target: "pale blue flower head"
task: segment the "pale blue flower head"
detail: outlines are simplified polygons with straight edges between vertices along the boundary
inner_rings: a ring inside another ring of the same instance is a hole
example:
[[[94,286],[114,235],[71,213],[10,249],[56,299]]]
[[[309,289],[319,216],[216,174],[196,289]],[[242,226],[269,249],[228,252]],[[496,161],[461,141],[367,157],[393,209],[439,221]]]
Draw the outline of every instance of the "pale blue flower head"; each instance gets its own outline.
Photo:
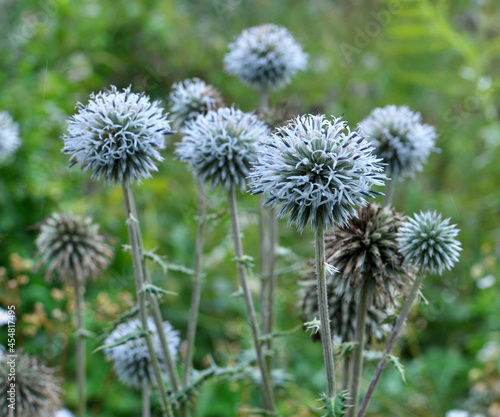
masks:
[[[265,193],[269,199],[265,203],[281,207],[277,216],[281,218],[290,213],[289,224],[295,224],[301,232],[310,220],[313,231],[330,228],[335,225],[344,226],[351,217],[356,215],[356,207],[367,203],[365,198],[379,193],[370,189],[375,185],[383,185],[386,177],[377,157],[372,153],[373,148],[357,129],[351,132],[347,122],[335,117],[331,122],[323,115],[304,115],[291,120],[286,126],[278,128],[271,140],[264,141],[259,154],[259,159],[250,177],[254,194]]]
[[[79,163],[85,171],[91,169],[93,178],[98,180],[102,177],[106,183],[120,183],[124,181],[134,181],[141,182],[141,178],[151,178],[151,172],[157,171],[156,163],[164,160],[159,151],[165,148],[164,135],[171,133],[169,122],[158,101],[151,102],[149,98],[143,94],[131,93],[131,86],[121,91],[112,85],[109,91],[92,94],[87,105],[77,104],[78,113],[68,119],[68,132],[63,137],[64,142],[63,153],[70,154],[72,165]]]
[[[399,230],[397,239],[400,247],[400,251],[405,257],[407,261],[417,267],[419,267],[424,271],[441,275],[444,270],[451,270],[454,265],[459,259],[459,253],[462,249],[461,244],[455,237],[458,235],[459,229],[454,225],[449,225],[450,219],[442,220],[442,217],[435,212],[422,212],[419,214],[415,214],[413,218],[409,218],[404,222]]]
[[[156,381],[145,337],[141,337],[126,341],[126,342],[117,346],[104,349],[104,353],[111,359],[114,369],[119,380],[128,387],[139,389],[146,383],[156,386]],[[115,343],[126,336],[142,328],[140,320],[136,318],[120,324],[115,329],[105,340],[105,345],[110,345]],[[148,328],[151,333],[154,349],[157,354],[161,372],[167,374],[167,365],[161,349],[161,342],[153,319],[149,316],[148,321]],[[165,321],[163,327],[168,343],[168,347],[172,357],[176,357],[179,349],[180,341],[179,332],[173,328],[169,322]]]
[[[291,79],[297,72],[305,69],[307,65],[307,55],[293,37],[287,29],[273,24],[265,24],[253,27],[244,30],[233,43],[229,44],[229,51],[224,58],[225,71],[237,76],[245,83],[257,88],[266,87],[275,88],[282,87],[290,83]]]
[[[0,163],[2,163],[18,149],[21,143],[19,135],[19,128],[18,124],[13,121],[12,117],[8,113],[4,111],[0,111]]]
[[[182,161],[187,162],[196,175],[215,187],[220,186],[228,190],[234,187],[245,189],[246,185],[246,178],[256,160],[259,141],[266,141],[268,137],[268,127],[253,114],[244,112],[234,108],[220,108],[216,111],[210,111],[205,115],[201,115],[195,120],[187,124],[183,130],[184,138],[177,146],[176,153]]]
[[[423,123],[420,113],[411,111],[407,106],[400,106],[390,105],[383,108],[376,108],[360,124],[364,134],[373,142],[375,149],[375,154],[383,159],[383,162],[387,164],[386,171],[389,175],[412,176],[417,172],[421,171],[431,152],[436,151],[435,142],[438,136],[434,127]]]
[[[170,114],[175,120],[175,126],[180,129],[188,122],[194,120],[198,115],[207,113],[208,111],[215,110],[223,106],[222,98],[219,92],[212,86],[197,78],[187,79],[181,82],[173,84],[171,92],[169,96],[170,108]]]

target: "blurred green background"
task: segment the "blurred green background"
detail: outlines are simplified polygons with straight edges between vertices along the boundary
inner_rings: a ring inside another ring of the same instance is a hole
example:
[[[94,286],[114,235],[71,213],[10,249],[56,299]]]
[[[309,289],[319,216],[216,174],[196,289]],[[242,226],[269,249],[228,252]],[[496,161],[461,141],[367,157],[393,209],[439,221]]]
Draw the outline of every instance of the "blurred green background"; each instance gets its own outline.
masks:
[[[90,175],[75,168],[67,171],[68,157],[60,153],[66,117],[73,114],[75,103],[112,84],[120,88],[130,85],[165,103],[172,83],[196,75],[218,88],[227,101],[249,112],[258,105],[258,93],[223,72],[222,61],[228,43],[246,27],[268,22],[286,26],[309,53],[308,71],[297,75],[289,86],[272,94],[274,104],[284,98],[303,111],[342,115],[355,127],[374,107],[403,103],[422,113],[425,121],[438,127],[440,153],[433,154],[423,173],[396,186],[395,207],[408,214],[422,210],[438,210],[458,224],[464,248],[460,264],[450,273],[426,279],[424,293],[429,302],[414,309],[397,351],[407,370],[406,385],[392,368],[386,371],[371,406],[371,416],[443,416],[452,408],[475,410],[489,417],[500,416],[500,159],[500,122],[498,118],[500,75],[500,4],[493,0],[310,1],[218,0],[214,1],[100,0],[0,0],[0,110],[7,110],[19,124],[23,145],[0,171],[0,305],[17,304],[19,313],[18,346],[43,357],[46,362],[59,368],[64,379],[66,407],[74,409],[76,402],[71,290],[58,283],[45,284],[42,273],[33,271],[35,225],[53,211],[68,210],[93,217],[105,234],[115,237],[116,258],[110,270],[87,288],[86,326],[98,335],[135,299],[130,255],[120,249],[127,239],[120,189],[90,180]],[[238,288],[226,215],[210,224],[205,251],[205,280],[194,365],[200,369],[207,366],[209,354],[221,365],[230,364],[250,343],[242,301],[230,295]],[[190,267],[193,261],[197,186],[184,165],[172,158],[173,142],[181,138],[173,135],[157,175],[135,189],[146,246],[167,257],[169,262]],[[300,330],[278,340],[278,364],[290,376],[278,398],[283,416],[316,416],[318,393],[324,389],[321,346]],[[299,326],[297,284],[305,260],[314,255],[311,233],[298,234],[283,221],[280,227],[280,280],[277,303],[279,331]],[[134,416],[140,413],[140,396],[118,383],[102,353],[90,353],[99,343],[90,340],[88,356],[89,416]],[[207,383],[198,396],[198,416],[248,415],[244,410],[258,404],[259,394],[251,381]],[[191,288],[190,278],[183,273],[152,268],[156,283],[180,295],[165,298],[164,317],[185,334]],[[257,198],[248,195],[240,195],[246,253],[257,257]],[[225,194],[211,190],[208,210],[218,214],[225,210]],[[375,364],[367,366],[365,378],[369,379]]]

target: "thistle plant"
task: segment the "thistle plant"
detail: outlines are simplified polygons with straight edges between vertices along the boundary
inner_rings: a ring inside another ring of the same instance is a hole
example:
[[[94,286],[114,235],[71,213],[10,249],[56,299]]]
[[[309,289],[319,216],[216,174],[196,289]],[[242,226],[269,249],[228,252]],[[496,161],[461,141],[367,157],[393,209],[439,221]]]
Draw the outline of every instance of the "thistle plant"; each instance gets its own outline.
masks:
[[[418,267],[419,271],[401,312],[395,324],[390,338],[384,351],[384,355],[380,361],[357,416],[361,417],[365,415],[369,403],[387,361],[387,355],[390,354],[405,320],[412,306],[426,273],[437,274],[441,275],[446,270],[450,270],[459,259],[459,253],[461,249],[461,244],[456,238],[459,231],[455,225],[450,225],[450,219],[442,220],[441,214],[426,212],[415,215],[404,222],[398,232],[397,239],[402,254],[405,258],[405,262]]]
[[[143,244],[131,186],[133,180],[140,183],[142,179],[151,177],[151,173],[157,171],[156,163],[164,160],[159,151],[165,147],[164,136],[171,133],[170,124],[158,101],[151,102],[149,98],[143,94],[131,93],[131,86],[121,91],[113,86],[108,91],[92,94],[87,105],[77,104],[77,113],[68,120],[68,133],[63,136],[64,143],[63,152],[71,155],[70,160],[73,165],[79,163],[84,171],[92,169],[92,178],[97,180],[103,178],[105,183],[121,184],[123,192],[128,231],[134,268],[134,274],[142,328],[146,331],[146,340],[157,382],[162,380],[161,371],[156,352],[148,330],[146,296],[148,299],[156,329],[160,337],[162,352],[166,360],[169,376],[174,394],[179,388],[178,375],[168,347],[168,342],[162,326],[162,320],[158,302],[155,296],[145,290],[145,284],[152,285],[151,279],[143,254]],[[164,410],[164,415],[172,416],[173,412],[169,399],[164,389],[159,388],[159,392]],[[163,387],[163,383],[158,383],[159,387]]]
[[[0,111],[0,163],[2,163],[9,157],[20,147],[21,141],[19,135],[19,128],[18,124],[13,121],[12,117],[8,113],[4,111]]]
[[[263,193],[268,197],[267,204],[280,207],[278,216],[283,217],[290,212],[289,224],[295,224],[301,233],[309,221],[315,234],[317,287],[318,291],[318,307],[320,314],[321,332],[327,384],[327,396],[332,399],[336,395],[333,347],[328,308],[324,232],[335,225],[343,227],[356,212],[356,206],[367,204],[364,197],[372,197],[375,192],[370,190],[373,185],[382,185],[385,178],[378,160],[372,153],[372,147],[357,130],[351,132],[347,123],[336,117],[331,122],[323,115],[298,117],[290,121],[288,125],[277,129],[271,140],[263,141],[262,149],[259,153],[259,159],[250,177],[254,194]]]
[[[151,357],[148,350],[148,346],[144,336],[140,331],[142,330],[140,319],[132,319],[120,324],[109,335],[105,341],[105,345],[110,347],[104,349],[104,352],[113,363],[113,368],[118,378],[122,383],[131,388],[142,390],[143,394],[143,404],[144,410],[143,415],[148,413],[150,408],[150,388],[155,385],[159,390],[164,388],[158,385],[152,363]],[[163,356],[159,334],[155,330],[155,324],[152,318],[148,316],[148,327],[152,332],[151,337],[158,359],[162,374],[167,374],[168,370],[165,357]],[[169,322],[163,322],[162,326],[164,332],[167,336],[170,354],[173,359],[177,356],[180,344],[179,332],[175,330]]]
[[[13,388],[8,376],[12,372],[11,367],[10,360],[4,348],[0,346],[0,415],[12,417],[53,417],[57,410],[61,408],[61,397],[63,393],[61,386],[62,382],[61,379],[55,376],[55,370],[42,365],[38,358],[27,354],[22,350],[17,351],[15,361],[15,383]],[[14,403],[15,408],[8,407]]]
[[[173,84],[171,92],[169,96],[170,108],[170,114],[175,120],[175,127],[181,129],[187,123],[197,118],[201,114],[205,114],[209,111],[223,107],[223,102],[222,97],[218,91],[212,86],[197,78],[189,79]]]
[[[420,113],[411,111],[407,106],[400,106],[390,105],[383,108],[376,108],[360,124],[364,134],[373,142],[377,156],[381,157],[386,164],[386,171],[392,178],[414,176],[416,172],[421,171],[431,152],[436,151],[435,144],[437,134],[434,127],[423,123]],[[387,198],[387,205],[390,205],[393,183],[388,183]]]
[[[47,266],[45,277],[47,280],[55,276],[61,281],[70,283],[74,287],[75,299],[75,308],[77,327],[76,355],[77,359],[77,380],[79,401],[78,406],[78,417],[84,417],[86,412],[86,381],[85,368],[86,358],[84,313],[84,301],[85,279],[98,277],[108,266],[113,255],[113,249],[106,243],[109,239],[99,231],[99,226],[92,223],[92,219],[75,215],[70,213],[54,213],[43,221],[40,226],[40,232],[36,240],[37,252],[41,257],[38,267]]]
[[[259,140],[266,140],[268,129],[255,115],[246,113],[234,108],[222,108],[215,111],[211,111],[204,115],[200,115],[195,121],[188,123],[183,132],[185,137],[176,150],[181,160],[186,161],[200,180],[210,183],[214,186],[220,186],[228,192],[228,196],[233,240],[240,283],[244,297],[263,387],[264,406],[268,412],[276,413],[272,383],[269,371],[262,349],[259,329],[253,300],[249,285],[247,273],[247,260],[243,252],[236,202],[236,188],[245,189],[247,177],[251,167],[256,161]]]

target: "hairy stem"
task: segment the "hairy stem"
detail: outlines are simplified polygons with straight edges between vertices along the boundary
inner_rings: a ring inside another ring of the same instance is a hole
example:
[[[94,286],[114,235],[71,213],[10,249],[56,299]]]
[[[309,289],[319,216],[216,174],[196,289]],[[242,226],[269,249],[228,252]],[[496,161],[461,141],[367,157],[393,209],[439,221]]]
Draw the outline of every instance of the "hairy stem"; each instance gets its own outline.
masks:
[[[204,239],[205,219],[206,207],[205,184],[203,180],[199,178],[198,185],[198,202],[197,225],[197,231],[195,251],[194,271],[193,280],[193,286],[190,311],[190,315],[188,325],[186,341],[187,345],[186,354],[184,362],[183,379],[183,386],[186,387],[189,382],[189,378],[192,367],[193,356],[196,332],[200,302],[202,281],[201,272],[201,265]]]
[[[363,417],[365,414],[371,398],[379,381],[387,361],[387,357],[391,352],[402,328],[405,321],[417,295],[424,276],[423,272],[419,270],[419,272],[413,286],[402,310],[396,322],[388,342],[384,351],[384,355],[380,360],[373,378],[370,384],[366,395],[363,401],[358,414],[357,417]]]
[[[318,304],[320,316],[321,330],[321,337],[325,367],[327,384],[327,393],[330,398],[336,395],[335,376],[334,353],[333,342],[331,334],[329,313],[328,312],[328,306],[327,285],[325,273],[325,255],[324,230],[320,227],[316,232],[315,237],[316,267]]]
[[[365,341],[366,318],[368,295],[368,289],[366,284],[362,284],[361,295],[356,317],[355,341],[357,342],[354,352],[352,364],[352,370],[350,378],[350,394],[352,405],[348,413],[348,416],[355,416],[359,403],[360,390],[363,367],[363,354]]]
[[[142,389],[142,417],[150,417],[151,415],[150,393],[150,387],[146,380],[144,381]]]
[[[129,238],[134,270],[134,274],[138,301],[140,319],[142,327],[147,333],[145,337],[154,373],[163,407],[163,416],[173,417],[173,413],[170,401],[167,395],[160,368],[157,355],[152,342],[151,335],[148,330],[146,298],[144,288],[145,279],[144,274],[142,250],[139,240],[138,225],[137,215],[133,213],[132,207],[135,209],[130,181],[124,181],[122,185]]]
[[[267,365],[265,358],[263,354],[256,314],[248,280],[246,267],[244,263],[244,256],[240,232],[237,209],[236,198],[234,187],[229,190],[228,195],[232,232],[240,284],[242,288],[246,306],[248,318],[252,334],[254,346],[256,352],[258,365],[261,373],[264,399],[264,405],[267,410],[273,414],[277,414],[271,377]]]
[[[86,364],[86,342],[84,333],[84,320],[83,316],[84,304],[84,286],[83,282],[76,278],[74,283],[75,301],[76,320],[77,328],[76,353],[76,373],[78,389],[78,411],[77,413],[78,417],[86,417],[86,374],[85,370]]]

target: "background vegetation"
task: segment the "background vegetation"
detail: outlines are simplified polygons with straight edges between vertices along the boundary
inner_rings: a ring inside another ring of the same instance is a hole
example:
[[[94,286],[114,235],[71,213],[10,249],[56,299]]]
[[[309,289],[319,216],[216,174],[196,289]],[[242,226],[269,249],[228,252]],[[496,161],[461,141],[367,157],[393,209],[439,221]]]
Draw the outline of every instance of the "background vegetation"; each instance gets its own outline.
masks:
[[[401,211],[438,210],[458,224],[464,248],[460,265],[440,278],[427,278],[424,294],[430,303],[415,308],[398,349],[408,373],[406,386],[393,369],[385,374],[371,408],[373,416],[443,416],[449,408],[473,408],[498,417],[500,400],[500,266],[498,260],[500,253],[500,123],[498,119],[500,76],[499,3],[493,0],[308,1],[220,0],[210,1],[154,0],[0,0],[0,109],[9,111],[20,126],[23,146],[0,172],[0,306],[15,303],[19,311],[18,346],[42,356],[47,363],[58,366],[65,379],[65,402],[71,410],[76,404],[74,337],[71,314],[73,298],[70,289],[44,282],[42,273],[33,271],[35,225],[56,209],[92,216],[106,234],[115,237],[116,259],[104,277],[87,285],[87,328],[98,334],[135,299],[130,256],[119,249],[127,240],[120,189],[95,182],[76,168],[67,171],[68,158],[60,152],[66,117],[73,114],[75,103],[112,84],[144,92],[165,102],[172,83],[195,75],[218,87],[228,102],[250,111],[258,105],[257,93],[222,71],[222,59],[229,42],[246,27],[270,21],[288,28],[310,54],[309,70],[298,75],[290,86],[273,94],[273,103],[285,98],[302,111],[341,115],[354,126],[376,106],[403,103],[422,113],[425,121],[438,127],[440,153],[433,154],[423,173],[396,186],[395,207]],[[300,329],[296,280],[301,276],[302,261],[313,256],[312,237],[307,230],[302,236],[282,222],[279,267],[281,272],[277,305],[280,330],[298,329],[278,341],[279,362],[287,380],[279,400],[283,415],[303,416],[314,415],[323,381],[321,347]],[[230,296],[238,288],[223,194],[209,192],[210,212],[222,214],[210,224],[206,248],[206,276],[194,365],[200,369],[207,366],[210,355],[220,365],[230,364],[250,343],[242,300]],[[174,134],[159,173],[136,190],[146,244],[173,263],[191,267],[194,250],[196,185],[186,167],[172,157]],[[99,343],[91,340],[88,361],[90,415],[104,417],[137,415],[140,409],[139,396],[117,382],[102,353],[90,352]],[[199,394],[199,417],[246,415],[244,408],[260,395],[249,381],[206,384]],[[165,299],[163,315],[185,334],[191,284],[189,276],[171,269],[166,276],[158,267],[153,271],[156,283],[179,294]],[[246,253],[257,257],[257,198],[241,195]]]

